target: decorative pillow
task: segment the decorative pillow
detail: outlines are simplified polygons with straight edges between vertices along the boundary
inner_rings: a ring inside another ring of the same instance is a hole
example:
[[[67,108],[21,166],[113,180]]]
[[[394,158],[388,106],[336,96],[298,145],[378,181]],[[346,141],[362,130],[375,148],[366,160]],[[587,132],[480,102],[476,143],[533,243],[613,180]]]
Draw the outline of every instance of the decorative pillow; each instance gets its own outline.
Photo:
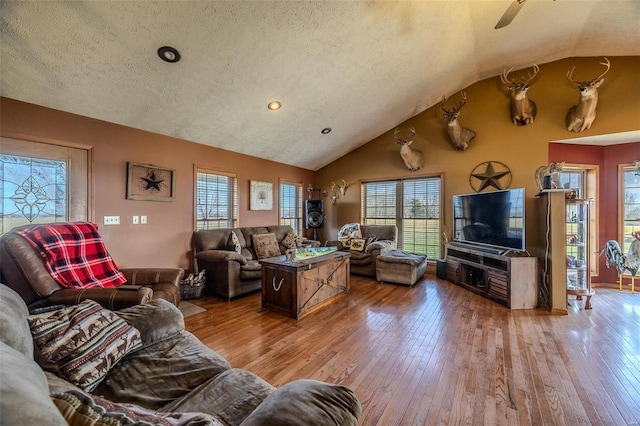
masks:
[[[94,300],[86,300],[79,304],[29,316],[28,321],[35,344],[39,349],[42,356],[59,367],[56,374],[83,389],[89,391],[93,390],[106,375],[112,366],[128,353],[142,345],[140,332],[114,313],[103,308]]]
[[[241,253],[241,245],[237,236],[235,232],[231,230],[227,243],[227,249],[239,253]]]
[[[282,242],[283,245],[289,249],[295,249],[301,247],[301,245],[305,239],[304,237],[300,236],[297,235],[292,232],[288,232]]]
[[[97,225],[89,222],[64,222],[30,227],[16,231],[37,250],[44,259],[45,265],[52,278],[63,287],[70,288],[115,287],[127,282],[126,277],[118,269],[115,263],[109,254],[97,230]]]
[[[51,395],[51,399],[65,419],[69,425],[104,426],[123,426],[127,425],[148,426],[171,426],[186,425],[221,426],[225,424],[213,416],[203,413],[160,413],[130,404],[123,404],[112,402],[102,397],[88,394],[75,390],[71,390],[63,393],[55,393]]]
[[[365,244],[364,249],[372,243],[378,241],[378,237],[376,236],[372,236],[374,237],[368,237]]]
[[[366,239],[355,238],[351,239],[350,250],[357,251],[362,251],[365,249],[365,245]]]
[[[279,245],[277,241],[276,237],[274,233],[270,233],[266,234],[254,234],[252,238],[258,259],[273,257],[281,255]]]

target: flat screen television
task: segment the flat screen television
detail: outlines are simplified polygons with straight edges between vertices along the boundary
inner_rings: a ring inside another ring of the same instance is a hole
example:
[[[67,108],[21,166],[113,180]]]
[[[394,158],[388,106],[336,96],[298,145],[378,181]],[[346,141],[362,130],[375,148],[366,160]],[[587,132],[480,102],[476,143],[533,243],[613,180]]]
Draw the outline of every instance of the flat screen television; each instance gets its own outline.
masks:
[[[454,213],[453,230],[453,241],[462,242],[503,249],[521,251],[525,250],[525,192],[524,188],[456,195],[453,196],[453,209]]]

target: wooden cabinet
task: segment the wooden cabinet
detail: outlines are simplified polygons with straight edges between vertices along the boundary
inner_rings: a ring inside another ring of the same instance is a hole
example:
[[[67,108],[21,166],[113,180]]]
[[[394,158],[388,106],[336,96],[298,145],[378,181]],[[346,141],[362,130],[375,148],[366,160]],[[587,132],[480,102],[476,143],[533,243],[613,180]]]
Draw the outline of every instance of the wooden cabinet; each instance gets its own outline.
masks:
[[[302,261],[285,260],[284,256],[260,260],[262,267],[262,307],[269,309],[297,319],[329,303],[336,296],[349,291],[350,264],[350,254],[346,252],[335,252]]]
[[[529,309],[537,307],[538,297],[537,274],[537,259],[517,252],[510,252],[503,254],[498,250],[494,250],[463,244],[446,246],[446,272],[448,280],[465,288],[504,305],[512,309]]]

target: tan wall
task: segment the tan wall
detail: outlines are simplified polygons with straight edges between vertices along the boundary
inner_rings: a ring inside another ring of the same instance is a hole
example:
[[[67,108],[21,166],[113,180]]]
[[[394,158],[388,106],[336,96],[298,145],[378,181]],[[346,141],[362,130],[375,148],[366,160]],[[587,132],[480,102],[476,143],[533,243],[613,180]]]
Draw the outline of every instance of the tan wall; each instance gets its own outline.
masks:
[[[0,97],[1,135],[29,140],[52,140],[64,143],[91,145],[94,151],[94,216],[108,249],[120,267],[176,267],[191,268],[190,244],[194,225],[193,177],[195,164],[237,173],[239,196],[239,226],[273,225],[278,223],[279,179],[301,183],[304,188],[314,183],[315,172],[182,140],[126,127]],[[126,200],[126,184],[127,162],[146,163],[176,170],[176,193],[174,202],[162,202]],[[249,211],[249,180],[267,181],[274,183],[274,209],[270,211]],[[104,215],[120,215],[121,225],[102,226]],[[148,215],[148,225],[132,225],[132,215]]]
[[[596,120],[592,128],[581,133],[568,132],[563,124],[567,110],[579,100],[578,90],[565,79],[565,73],[575,65],[574,79],[588,79],[596,76],[604,69],[598,63],[600,58],[574,58],[541,65],[539,75],[529,92],[539,109],[534,124],[519,127],[512,124],[509,113],[509,97],[502,89],[498,76],[477,82],[465,89],[468,100],[459,118],[462,125],[477,132],[466,151],[455,151],[449,141],[445,122],[437,105],[399,125],[403,128],[415,126],[416,134],[412,147],[423,151],[426,161],[424,169],[417,172],[407,171],[394,142],[393,129],[318,171],[317,182],[320,188],[330,190],[331,181],[345,179],[349,185],[346,196],[340,199],[334,207],[327,197],[326,222],[322,234],[323,239],[334,238],[343,223],[360,221],[360,181],[373,179],[415,177],[443,173],[444,189],[444,224],[450,231],[452,224],[452,212],[451,197],[456,194],[473,192],[469,182],[469,174],[477,164],[487,161],[498,161],[507,165],[513,173],[512,188],[525,187],[527,196],[526,216],[530,217],[535,214],[534,199],[537,189],[534,179],[534,171],[540,166],[548,163],[548,145],[550,141],[634,130],[640,129],[640,82],[636,77],[640,67],[640,57],[611,57],[611,68],[601,88]],[[527,220],[527,249],[538,245],[541,232],[535,228],[535,220]],[[526,75],[527,70],[514,76]],[[639,152],[632,158],[640,158]]]

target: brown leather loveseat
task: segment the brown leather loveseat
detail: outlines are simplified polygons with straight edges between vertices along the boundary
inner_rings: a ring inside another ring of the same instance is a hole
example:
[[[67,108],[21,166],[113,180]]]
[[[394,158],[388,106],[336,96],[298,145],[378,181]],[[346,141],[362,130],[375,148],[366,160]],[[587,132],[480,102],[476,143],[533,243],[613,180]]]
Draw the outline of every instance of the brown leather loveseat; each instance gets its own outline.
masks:
[[[206,292],[214,294],[229,299],[261,289],[261,266],[258,261],[259,257],[253,242],[253,236],[273,233],[278,244],[279,254],[284,254],[288,247],[283,242],[288,234],[293,234],[293,228],[288,225],[280,225],[276,226],[256,227],[247,227],[228,229],[200,230],[194,233],[193,241],[197,269],[206,271]],[[301,243],[319,247],[319,242],[300,238]],[[238,244],[237,248],[232,242],[232,231],[237,238]]]

